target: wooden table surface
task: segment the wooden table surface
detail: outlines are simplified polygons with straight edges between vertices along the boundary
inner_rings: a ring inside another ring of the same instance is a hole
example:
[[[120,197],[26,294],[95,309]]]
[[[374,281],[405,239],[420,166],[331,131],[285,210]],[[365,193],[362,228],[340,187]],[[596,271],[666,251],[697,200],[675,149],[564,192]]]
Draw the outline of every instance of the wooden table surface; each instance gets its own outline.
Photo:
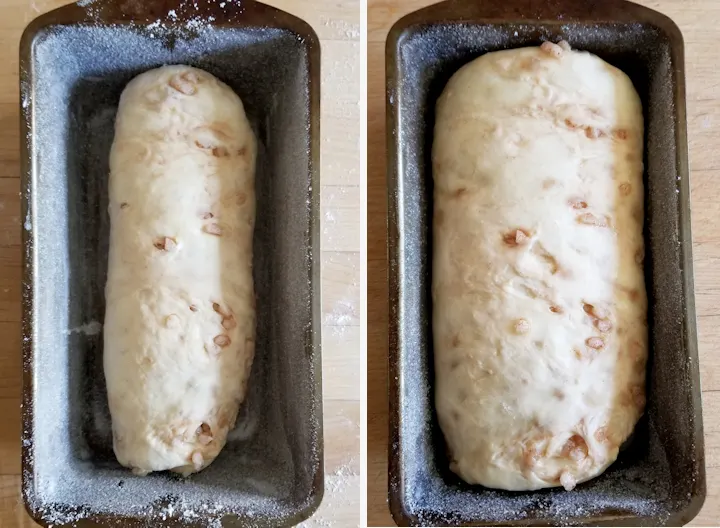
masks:
[[[323,79],[322,86],[322,227],[323,349],[326,492],[320,511],[303,526],[359,526],[359,443],[360,391],[357,373],[360,367],[360,241],[359,106],[360,0],[265,0],[265,2],[297,15],[311,24],[321,38]],[[0,528],[37,526],[26,514],[21,503],[20,491],[21,303],[21,222],[20,218],[18,44],[23,28],[36,16],[69,2],[61,0],[1,0],[0,5],[0,184],[0,338],[0,415],[3,421],[0,431]]]
[[[702,381],[708,492],[704,507],[692,524],[696,526],[717,526],[720,522],[720,357],[717,352],[720,345],[720,49],[717,24],[720,19],[720,3],[716,0],[642,0],[637,2],[669,15],[682,29],[686,46],[687,98],[692,190],[695,279]],[[368,0],[368,322],[368,526],[394,526],[387,507],[387,354],[386,224],[385,143],[384,43],[389,27],[403,15],[431,4],[435,0]]]

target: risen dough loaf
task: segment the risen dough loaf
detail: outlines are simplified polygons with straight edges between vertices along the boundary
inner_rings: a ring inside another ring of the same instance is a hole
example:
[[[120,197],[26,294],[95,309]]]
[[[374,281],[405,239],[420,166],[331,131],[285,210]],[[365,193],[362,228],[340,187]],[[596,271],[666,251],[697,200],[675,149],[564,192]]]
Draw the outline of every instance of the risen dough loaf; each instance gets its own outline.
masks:
[[[563,43],[489,53],[463,67],[452,77],[438,103],[433,153],[434,199],[433,321],[437,412],[449,449],[453,471],[469,483],[510,490],[527,490],[561,485],[568,489],[603,472],[614,460],[645,408],[644,384],[647,354],[646,297],[643,272],[642,108],[638,96],[627,76],[592,54],[572,51]]]
[[[137,77],[127,86],[121,98],[110,162],[109,203],[111,227],[104,335],[104,360],[115,452],[120,463],[140,474],[170,469],[185,474],[200,470],[212,462],[224,445],[244,396],[254,353],[255,312],[252,273],[252,243],[255,211],[254,178],[256,143],[239,97],[227,86],[206,72],[180,65],[152,70]]]

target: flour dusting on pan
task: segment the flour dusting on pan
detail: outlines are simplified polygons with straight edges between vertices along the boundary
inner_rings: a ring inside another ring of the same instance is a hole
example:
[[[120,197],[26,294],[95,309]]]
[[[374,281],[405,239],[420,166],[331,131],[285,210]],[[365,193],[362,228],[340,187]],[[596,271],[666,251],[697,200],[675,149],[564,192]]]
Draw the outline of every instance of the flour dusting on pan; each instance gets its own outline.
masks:
[[[23,113],[33,132],[26,139],[34,157],[34,173],[23,191],[31,202],[32,220],[25,250],[33,265],[34,281],[23,286],[25,314],[34,324],[23,345],[32,344],[33,358],[25,357],[24,370],[32,373],[33,391],[27,394],[23,438],[25,465],[23,494],[32,512],[52,524],[73,524],[88,517],[114,515],[146,518],[150,526],[168,520],[219,527],[223,516],[239,517],[246,524],[281,525],[297,521],[314,508],[319,491],[313,483],[322,470],[321,405],[319,399],[320,351],[312,345],[314,333],[319,332],[320,316],[313,312],[311,277],[314,265],[307,254],[311,241],[310,217],[317,212],[308,206],[312,144],[309,132],[309,47],[292,31],[267,27],[216,27],[193,2],[185,2],[151,30],[140,24],[105,26],[102,22],[46,28],[34,38],[32,74],[22,88]],[[114,457],[102,366],[102,328],[109,225],[107,215],[107,166],[118,99],[125,85],[137,74],[160,65],[179,63],[201,67],[225,81],[241,96],[260,143],[257,174],[258,218],[254,244],[258,339],[249,392],[228,445],[210,467],[186,480],[163,472],[140,478],[118,465]],[[230,23],[243,12],[239,2],[226,2]],[[101,11],[100,2],[82,2],[90,18]]]
[[[390,374],[399,413],[390,417],[399,430],[390,447],[397,471],[390,475],[391,505],[419,525],[498,524],[548,524],[559,525],[595,524],[609,517],[650,524],[678,523],[700,503],[705,490],[694,482],[704,478],[693,304],[684,288],[692,278],[685,268],[691,242],[683,224],[690,192],[676,180],[685,171],[682,136],[684,114],[675,106],[679,96],[684,96],[677,55],[680,45],[652,23],[573,23],[565,16],[564,23],[420,24],[404,30],[399,41],[397,76],[389,90],[395,94],[393,111],[403,120],[390,133],[402,138],[389,180],[396,193],[392,197],[391,212],[401,232],[391,247],[392,268],[396,265],[399,303],[394,307],[399,345],[392,344]],[[553,489],[524,493],[503,492],[465,484],[449,470],[448,457],[434,411],[434,389],[431,323],[430,270],[432,191],[429,163],[435,101],[452,74],[469,61],[488,51],[538,44],[540,40],[558,41],[562,37],[575,48],[592,51],[630,75],[643,101],[647,127],[646,240],[653,261],[647,272],[651,311],[651,354],[647,416],[639,423],[634,441],[605,474],[568,492]]]

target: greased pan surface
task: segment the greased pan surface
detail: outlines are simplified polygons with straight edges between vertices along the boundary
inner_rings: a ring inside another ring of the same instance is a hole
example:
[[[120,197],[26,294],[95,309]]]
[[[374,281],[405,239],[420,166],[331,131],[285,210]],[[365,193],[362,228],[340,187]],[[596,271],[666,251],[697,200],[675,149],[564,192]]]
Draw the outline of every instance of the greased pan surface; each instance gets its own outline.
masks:
[[[173,525],[292,526],[312,514],[323,495],[323,455],[320,333],[319,228],[319,125],[320,51],[317,37],[308,25],[282,11],[254,2],[179,2],[86,2],[87,6],[70,5],[38,18],[27,28],[21,43],[23,237],[24,247],[23,353],[24,358],[23,437],[23,496],[30,514],[41,524],[148,526]],[[241,96],[260,144],[256,184],[258,196],[257,223],[254,244],[254,275],[257,298],[257,350],[247,397],[226,448],[210,467],[186,480],[163,473],[138,478],[119,465],[114,458],[102,363],[102,330],[109,230],[107,207],[108,158],[119,97],[126,84],[139,73],[169,63],[185,63],[205,69],[231,86]]]
[[[679,29],[666,16],[626,1],[524,0],[452,0],[409,14],[391,29],[387,43],[387,122],[388,137],[390,332],[389,382],[390,398],[389,494],[391,512],[400,526],[645,525],[683,525],[700,511],[706,492],[690,231],[690,190],[688,176],[683,43]],[[648,402],[646,414],[615,464],[601,477],[580,485],[573,491],[504,492],[465,484],[449,470],[444,441],[434,410],[434,383],[431,315],[432,181],[430,157],[436,101],[452,74],[472,59],[490,51],[534,45],[564,37],[574,48],[591,51],[629,74],[643,100],[645,127],[646,278],[649,297],[650,357],[648,368]]]

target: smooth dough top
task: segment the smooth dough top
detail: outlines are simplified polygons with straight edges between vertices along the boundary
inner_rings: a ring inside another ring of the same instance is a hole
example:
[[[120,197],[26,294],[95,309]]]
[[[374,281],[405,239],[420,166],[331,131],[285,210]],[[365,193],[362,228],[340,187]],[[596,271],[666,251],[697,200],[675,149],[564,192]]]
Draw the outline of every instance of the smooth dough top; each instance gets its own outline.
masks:
[[[453,470],[466,481],[500,489],[523,490],[563,485],[568,489],[603,472],[613,461],[644,410],[647,349],[647,304],[643,268],[643,123],[641,102],[627,75],[593,55],[549,42],[537,47],[488,53],[460,69],[448,83],[437,105],[433,155],[434,197],[433,326],[436,373],[436,407],[451,455]]]

